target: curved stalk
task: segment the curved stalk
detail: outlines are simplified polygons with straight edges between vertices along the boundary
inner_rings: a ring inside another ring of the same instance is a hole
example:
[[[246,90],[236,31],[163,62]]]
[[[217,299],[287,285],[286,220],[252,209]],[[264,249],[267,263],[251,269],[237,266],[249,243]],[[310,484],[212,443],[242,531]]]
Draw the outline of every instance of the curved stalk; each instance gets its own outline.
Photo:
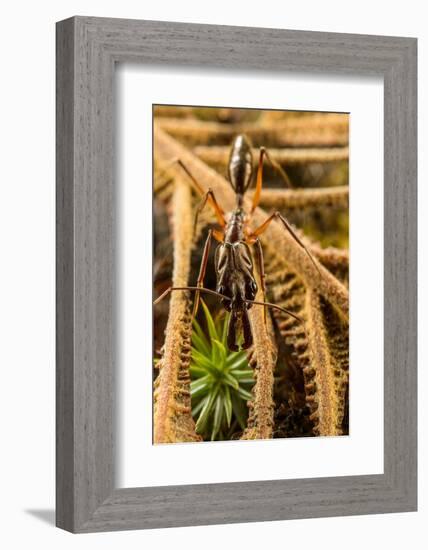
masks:
[[[157,124],[170,135],[183,141],[187,144],[194,146],[203,144],[210,145],[230,145],[231,140],[236,134],[243,133],[250,137],[255,145],[262,145],[268,147],[293,146],[316,147],[325,146],[344,146],[348,145],[349,127],[349,118],[347,114],[331,113],[316,113],[311,116],[285,119],[276,121],[270,121],[262,125],[250,122],[234,123],[226,125],[218,122],[211,122],[189,119],[162,117],[158,118]]]
[[[262,307],[254,307],[249,310],[249,314],[252,330],[254,343],[250,360],[250,364],[254,369],[255,383],[252,390],[253,400],[248,403],[250,411],[247,426],[241,439],[249,440],[260,439],[268,439],[272,438],[274,422],[273,418],[274,406],[273,396],[274,378],[274,373],[277,357],[277,348],[272,332],[272,326],[269,315],[265,321]],[[260,291],[257,296],[257,300],[262,300],[263,295]]]
[[[262,194],[260,203],[263,207],[282,209],[296,209],[303,210],[313,208],[327,207],[342,208],[348,208],[349,202],[349,186],[338,186],[336,187],[297,189],[265,189]]]
[[[270,148],[269,153],[273,160],[282,165],[298,165],[312,163],[323,163],[343,161],[348,159],[349,155],[349,148],[345,146],[343,147],[321,148]],[[230,147],[226,146],[204,146],[199,145],[193,149],[194,153],[202,160],[211,165],[226,167],[230,154]],[[259,151],[258,147],[252,149],[253,158],[257,158]]]
[[[160,371],[155,383],[154,400],[154,443],[161,443],[193,441],[202,440],[195,432],[195,426],[191,413],[190,388],[190,378],[189,373],[191,350],[191,321],[189,311],[189,301],[187,293],[183,292],[172,293],[170,301],[168,321],[165,333],[165,340],[162,357],[158,364]],[[191,195],[189,186],[177,177],[172,198],[172,229],[174,246],[173,286],[187,286],[190,270],[190,260],[192,233],[192,222]]]

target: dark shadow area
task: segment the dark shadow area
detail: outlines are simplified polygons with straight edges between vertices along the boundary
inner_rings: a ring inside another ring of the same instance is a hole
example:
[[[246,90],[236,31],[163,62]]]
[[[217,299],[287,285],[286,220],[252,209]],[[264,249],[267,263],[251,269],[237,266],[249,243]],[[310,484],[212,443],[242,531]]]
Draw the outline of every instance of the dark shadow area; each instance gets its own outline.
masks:
[[[26,513],[33,516],[42,521],[52,526],[55,526],[55,510],[53,509],[28,509],[24,511],[26,512]]]

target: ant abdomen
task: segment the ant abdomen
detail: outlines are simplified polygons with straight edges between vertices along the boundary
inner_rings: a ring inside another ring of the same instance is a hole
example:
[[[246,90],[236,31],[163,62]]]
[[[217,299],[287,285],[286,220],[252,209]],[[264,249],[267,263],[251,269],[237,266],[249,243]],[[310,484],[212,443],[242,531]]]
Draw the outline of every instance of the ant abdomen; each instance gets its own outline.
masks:
[[[253,162],[251,150],[251,145],[248,139],[244,135],[240,134],[234,139],[231,150],[228,167],[228,174],[229,180],[235,192],[239,195],[243,195],[251,183],[253,171]]]

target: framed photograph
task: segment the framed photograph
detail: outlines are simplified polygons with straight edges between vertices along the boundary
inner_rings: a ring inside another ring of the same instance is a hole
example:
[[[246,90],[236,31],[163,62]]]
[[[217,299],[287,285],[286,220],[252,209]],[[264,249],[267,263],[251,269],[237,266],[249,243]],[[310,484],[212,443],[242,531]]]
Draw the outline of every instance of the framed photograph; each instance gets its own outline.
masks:
[[[75,17],[57,23],[57,526],[73,532],[86,532],[412,511],[417,507],[416,350],[416,39],[129,20]]]

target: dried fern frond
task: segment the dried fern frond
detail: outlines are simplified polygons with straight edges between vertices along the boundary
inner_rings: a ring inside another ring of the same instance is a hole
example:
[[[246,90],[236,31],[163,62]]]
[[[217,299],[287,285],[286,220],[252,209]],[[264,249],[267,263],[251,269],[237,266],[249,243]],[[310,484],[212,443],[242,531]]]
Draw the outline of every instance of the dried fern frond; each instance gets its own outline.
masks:
[[[279,148],[269,148],[269,154],[273,160],[283,165],[295,165],[313,163],[326,163],[347,160],[349,156],[349,147],[334,147],[330,148]],[[196,146],[193,150],[196,155],[207,164],[225,167],[229,159],[230,153],[230,146]],[[254,147],[252,150],[253,158],[257,158],[260,150]]]
[[[193,116],[195,110],[194,107],[188,106],[163,105],[162,105],[154,105],[153,110],[153,116],[155,117],[184,118],[188,118]]]
[[[311,251],[327,269],[348,287],[349,271],[349,254],[348,250],[335,248],[336,247],[330,247],[323,249],[316,245],[311,245]]]
[[[342,423],[344,418],[345,396],[348,380],[348,323],[332,306],[320,298],[316,291],[308,286],[295,274],[285,267],[281,258],[274,249],[268,246],[265,257],[268,276],[267,282],[272,301],[298,315],[305,320],[306,330],[294,319],[274,310],[280,332],[290,350],[292,361],[303,371],[305,400],[311,412],[310,419],[314,424],[313,433],[317,435],[340,435],[342,431]]]
[[[190,386],[190,378],[189,373],[191,354],[191,321],[189,313],[189,300],[186,292],[173,292],[170,299],[169,314],[162,357],[158,364],[159,374],[155,381],[154,402],[154,443],[160,443],[194,441],[202,440],[195,432],[195,426],[191,413]],[[174,253],[173,286],[187,286],[190,268],[190,255],[191,251],[189,244],[192,238],[192,216],[190,187],[179,178],[175,182],[172,200],[172,228],[174,239]]]
[[[298,209],[302,211],[311,208],[329,207],[340,208],[348,208],[349,202],[349,190],[348,186],[337,186],[337,187],[306,189],[265,189],[261,196],[260,204],[265,207],[279,209]]]
[[[348,379],[348,363],[341,353],[342,347],[348,348],[347,327],[343,322],[336,324],[336,332],[332,331],[331,319],[334,315],[334,311],[330,311],[330,323],[322,306],[322,299],[314,291],[309,289],[306,296],[306,308],[308,323],[308,336],[311,359],[310,363],[314,373],[313,381],[306,385],[307,392],[313,388],[314,393],[310,396],[313,410],[311,418],[314,422],[314,433],[321,435],[342,435],[342,426],[345,404],[344,404],[346,388]]]
[[[217,122],[208,122],[190,119],[159,118],[157,124],[170,135],[191,146],[204,145],[229,145],[233,137],[240,133],[244,133],[252,140],[254,145],[263,145],[267,147],[294,146],[314,147],[319,146],[348,146],[349,121],[348,115],[329,113],[322,114],[317,113],[310,116],[285,119],[262,125],[255,123],[238,123],[225,125]]]
[[[272,438],[274,422],[273,418],[274,408],[273,394],[274,388],[274,374],[277,358],[277,348],[272,329],[272,324],[268,315],[265,320],[264,311],[261,306],[253,306],[249,311],[253,337],[253,345],[250,357],[250,366],[254,369],[255,383],[252,390],[253,400],[248,403],[249,409],[249,416],[247,426],[241,439],[248,440]],[[255,300],[263,300],[263,294],[260,290]],[[259,289],[261,280],[257,276]]]

